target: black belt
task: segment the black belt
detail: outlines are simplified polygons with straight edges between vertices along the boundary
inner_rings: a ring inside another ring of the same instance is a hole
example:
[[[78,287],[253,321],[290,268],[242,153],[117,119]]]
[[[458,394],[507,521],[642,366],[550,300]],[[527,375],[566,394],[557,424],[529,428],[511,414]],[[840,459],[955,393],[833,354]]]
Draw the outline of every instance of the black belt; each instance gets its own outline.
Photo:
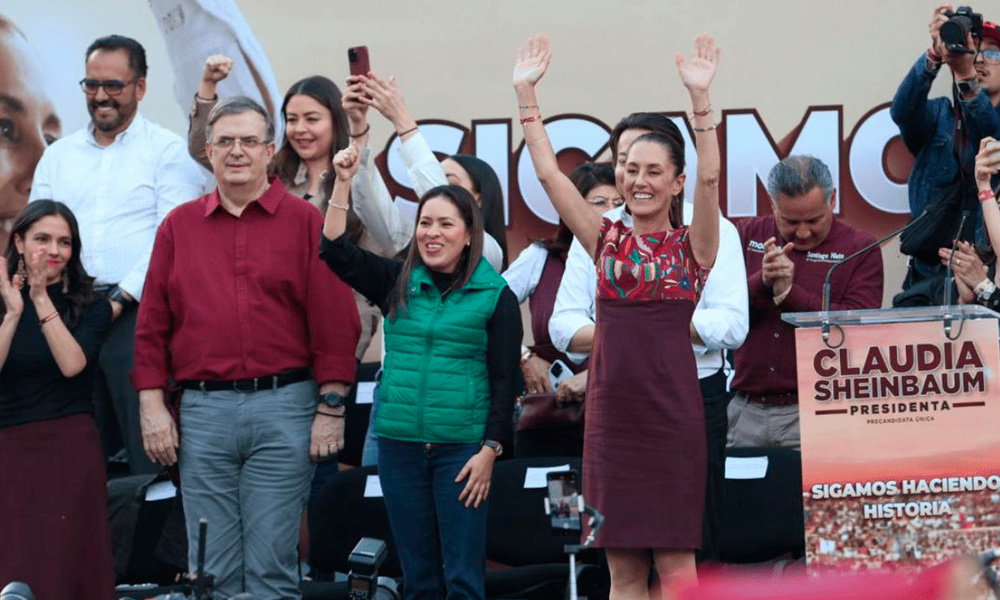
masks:
[[[205,391],[235,391],[244,393],[275,389],[291,384],[307,380],[312,377],[311,372],[308,368],[299,368],[278,374],[245,379],[223,381],[201,380],[187,380],[179,381],[178,385],[184,389]]]

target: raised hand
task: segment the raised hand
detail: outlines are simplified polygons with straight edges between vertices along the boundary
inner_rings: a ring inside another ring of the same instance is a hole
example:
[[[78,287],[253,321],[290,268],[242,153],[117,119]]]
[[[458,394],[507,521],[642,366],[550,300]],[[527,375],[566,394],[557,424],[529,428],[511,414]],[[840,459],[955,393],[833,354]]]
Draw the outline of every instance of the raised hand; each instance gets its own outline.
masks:
[[[338,181],[349,182],[359,169],[359,152],[353,143],[347,147],[337,152],[332,160],[332,165],[334,168],[336,175]]]
[[[543,33],[530,37],[525,45],[518,48],[517,59],[513,72],[513,87],[526,86],[534,87],[544,75],[548,67],[551,57],[548,38]]]
[[[948,18],[945,13],[954,10],[954,6],[945,4],[935,7],[932,19],[929,25],[929,32],[931,39],[931,49],[941,58],[945,49],[942,45],[940,37],[940,32],[941,26],[947,22]]]
[[[1000,172],[1000,143],[990,137],[986,137],[981,142],[979,152],[975,159],[975,177],[977,184],[985,184],[985,186],[989,186],[992,176]],[[990,142],[994,144],[994,147],[989,147]]]
[[[708,33],[698,35],[695,39],[691,57],[687,61],[681,53],[677,53],[675,57],[678,73],[684,86],[690,91],[707,91],[716,73],[722,49],[715,45],[714,38]]]
[[[365,82],[367,79],[364,75],[352,76],[347,77],[346,86],[342,95],[342,106],[348,118],[352,134],[356,136],[362,135],[367,126],[367,114],[369,105],[361,100],[365,95]]]
[[[372,72],[364,83],[365,95],[361,97],[361,101],[373,107],[392,122],[397,132],[406,131],[417,125],[411,115],[396,84],[395,76],[391,76],[388,80],[383,80]]]
[[[204,65],[202,79],[208,82],[218,83],[228,76],[233,66],[233,60],[227,56],[222,54],[213,54],[207,58]]]
[[[14,316],[20,316],[23,311],[23,298],[20,291],[22,284],[19,277],[16,273],[9,280],[7,276],[8,268],[7,260],[0,255],[0,295],[3,299],[5,310],[5,315]]]

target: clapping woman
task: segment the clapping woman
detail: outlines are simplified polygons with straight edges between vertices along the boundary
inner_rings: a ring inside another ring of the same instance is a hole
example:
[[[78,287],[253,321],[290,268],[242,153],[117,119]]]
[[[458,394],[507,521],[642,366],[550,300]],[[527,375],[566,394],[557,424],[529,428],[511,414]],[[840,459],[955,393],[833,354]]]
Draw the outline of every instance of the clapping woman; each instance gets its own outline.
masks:
[[[81,243],[76,219],[64,204],[44,199],[28,204],[15,219],[10,243],[0,262],[0,295],[3,301],[0,337],[0,583],[16,580],[26,582],[40,599],[61,598],[108,600],[114,598],[112,560],[107,516],[106,479],[100,442],[92,414],[91,382],[98,351],[111,322],[111,305],[93,294],[93,279],[87,275],[80,260]]]
[[[714,263],[718,246],[718,184],[720,160],[709,95],[720,53],[709,35],[697,36],[691,58],[676,55],[677,70],[692,102],[692,122],[698,154],[693,220],[689,227],[672,225],[669,212],[684,185],[684,147],[675,139],[652,133],[638,136],[626,150],[623,192],[634,225],[604,218],[599,225],[589,216],[574,185],[562,174],[547,138],[535,88],[551,60],[547,37],[535,36],[520,50],[513,77],[524,137],[539,178],[560,215],[595,260],[598,269],[597,312],[594,352],[591,358],[584,446],[584,497],[607,518],[597,543],[605,548],[611,573],[613,598],[647,598],[650,567],[655,564],[662,586],[695,574],[694,550],[700,546],[706,471],[706,449],[703,408],[689,332],[691,316],[708,270]]]

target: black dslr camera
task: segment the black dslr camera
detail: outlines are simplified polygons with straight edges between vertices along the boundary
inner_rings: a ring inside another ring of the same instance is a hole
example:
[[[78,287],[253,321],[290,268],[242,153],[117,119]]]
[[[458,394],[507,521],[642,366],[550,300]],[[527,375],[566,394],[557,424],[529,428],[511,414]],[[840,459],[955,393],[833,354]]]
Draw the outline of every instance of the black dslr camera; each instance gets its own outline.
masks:
[[[976,50],[966,47],[966,41],[970,32],[975,39],[980,39],[983,31],[983,15],[974,11],[970,6],[961,6],[955,11],[944,11],[949,20],[941,26],[939,34],[941,39],[946,45],[950,52],[955,53],[973,54]]]

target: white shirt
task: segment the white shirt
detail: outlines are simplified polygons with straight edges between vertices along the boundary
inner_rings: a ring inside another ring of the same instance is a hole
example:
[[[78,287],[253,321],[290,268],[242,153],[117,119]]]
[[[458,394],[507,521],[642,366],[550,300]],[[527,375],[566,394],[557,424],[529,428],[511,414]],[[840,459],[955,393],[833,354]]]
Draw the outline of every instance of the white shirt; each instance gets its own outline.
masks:
[[[749,305],[745,266],[738,232],[733,224],[720,216],[719,223],[720,240],[717,256],[692,317],[693,325],[704,344],[692,344],[698,365],[699,379],[714,375],[723,366],[722,349],[736,349],[745,341],[749,325]],[[581,327],[594,324],[596,316],[596,303],[597,274],[593,259],[575,238],[569,252],[549,325],[549,333],[554,345],[576,363],[582,363],[590,353],[568,352],[569,343]],[[604,213],[611,220],[621,219],[626,225],[631,225],[631,216],[620,207]]]
[[[549,254],[548,250],[536,243],[532,243],[523,249],[518,257],[502,275],[506,281],[509,288],[517,297],[518,303],[522,303],[532,295],[538,284]]]
[[[30,200],[49,199],[63,202],[72,210],[79,224],[82,249],[81,259],[86,270],[101,284],[116,284],[138,300],[141,296],[156,230],[167,213],[180,204],[198,197],[204,192],[204,176],[188,154],[186,142],[178,135],[136,114],[131,124],[107,147],[100,146],[94,139],[92,125],[59,140],[46,149],[35,170]]]
[[[374,155],[369,147],[361,149],[359,169],[352,181],[351,190],[352,204],[355,212],[375,242],[389,255],[394,255],[409,243],[413,236],[414,220],[404,218],[400,212],[374,163]],[[431,150],[422,134],[418,131],[400,144],[399,153],[405,164],[417,195],[422,196],[432,188],[449,183],[440,164]],[[498,273],[502,270],[502,250],[494,238],[484,231],[483,256]]]

